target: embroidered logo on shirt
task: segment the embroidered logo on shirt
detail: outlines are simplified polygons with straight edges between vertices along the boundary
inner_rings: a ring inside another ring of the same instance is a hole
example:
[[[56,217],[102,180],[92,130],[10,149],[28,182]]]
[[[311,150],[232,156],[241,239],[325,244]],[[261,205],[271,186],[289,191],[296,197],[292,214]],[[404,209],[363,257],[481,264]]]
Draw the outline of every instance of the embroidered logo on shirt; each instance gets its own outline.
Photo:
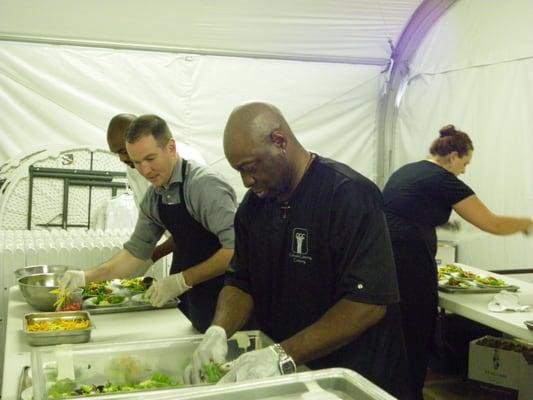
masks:
[[[291,251],[289,255],[293,260],[295,262],[305,264],[309,261],[312,261],[312,257],[308,257],[309,249],[309,234],[307,229],[301,228],[294,228],[292,232],[292,240]]]

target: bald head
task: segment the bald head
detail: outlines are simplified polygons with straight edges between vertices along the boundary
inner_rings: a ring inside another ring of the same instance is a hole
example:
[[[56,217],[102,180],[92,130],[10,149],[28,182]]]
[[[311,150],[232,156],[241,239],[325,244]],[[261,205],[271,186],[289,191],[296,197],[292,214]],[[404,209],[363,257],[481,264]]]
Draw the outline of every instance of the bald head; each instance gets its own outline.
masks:
[[[132,114],[118,114],[110,120],[107,131],[107,140],[110,151],[119,155],[120,160],[129,166],[133,168],[133,164],[130,160],[125,147],[125,133],[127,129],[136,118],[136,116]]]
[[[267,142],[269,134],[276,130],[281,130],[288,134],[292,133],[285,119],[279,109],[270,104],[261,102],[251,102],[237,107],[233,110],[228,119],[224,134],[224,147],[231,142],[250,143],[257,145]]]
[[[115,116],[110,120],[107,131],[107,138],[108,142],[113,139],[117,136],[124,138],[125,132],[128,127],[136,118],[136,116],[132,114],[128,114],[122,113],[124,114],[119,114]]]
[[[240,172],[245,186],[249,188],[259,197],[275,197],[281,200],[291,193],[299,179],[308,159],[309,155],[296,139],[284,117],[276,107],[270,104],[261,102],[252,102],[240,106],[234,109],[228,119],[224,133],[224,150],[227,160],[233,168]]]

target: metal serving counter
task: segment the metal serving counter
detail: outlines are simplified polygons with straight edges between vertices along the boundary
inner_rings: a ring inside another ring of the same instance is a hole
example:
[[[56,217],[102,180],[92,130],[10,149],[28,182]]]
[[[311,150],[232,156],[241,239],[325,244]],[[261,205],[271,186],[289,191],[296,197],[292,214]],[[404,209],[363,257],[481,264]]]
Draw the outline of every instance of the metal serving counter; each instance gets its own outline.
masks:
[[[107,343],[188,336],[197,333],[187,318],[177,308],[169,309],[95,315],[92,318],[96,326],[91,337],[91,343]],[[27,304],[19,290],[18,286],[14,286],[9,289],[9,302],[7,308],[7,316],[4,364],[2,384],[2,400],[16,400],[19,379],[24,366],[29,366],[31,362],[31,347],[27,342],[22,330],[22,322],[24,314],[36,311]]]

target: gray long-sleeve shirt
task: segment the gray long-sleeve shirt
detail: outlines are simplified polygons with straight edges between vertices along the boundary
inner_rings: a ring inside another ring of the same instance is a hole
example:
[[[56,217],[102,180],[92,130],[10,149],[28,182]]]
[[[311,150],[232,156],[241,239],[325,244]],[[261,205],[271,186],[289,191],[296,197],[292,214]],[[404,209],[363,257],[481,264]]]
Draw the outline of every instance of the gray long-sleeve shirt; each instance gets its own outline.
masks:
[[[187,160],[185,185],[184,190],[184,199],[180,198],[179,186],[185,184],[181,173],[182,159],[180,158],[174,168],[167,188],[150,186],[142,200],[139,209],[139,217],[134,231],[129,240],[124,244],[124,248],[134,256],[145,261],[151,257],[153,250],[166,228],[160,218],[158,207],[160,198],[164,204],[178,204],[184,200],[188,213],[206,229],[218,237],[222,247],[228,249],[234,249],[234,217],[237,206],[236,196],[232,187],[227,183],[223,177],[214,171],[193,161]]]

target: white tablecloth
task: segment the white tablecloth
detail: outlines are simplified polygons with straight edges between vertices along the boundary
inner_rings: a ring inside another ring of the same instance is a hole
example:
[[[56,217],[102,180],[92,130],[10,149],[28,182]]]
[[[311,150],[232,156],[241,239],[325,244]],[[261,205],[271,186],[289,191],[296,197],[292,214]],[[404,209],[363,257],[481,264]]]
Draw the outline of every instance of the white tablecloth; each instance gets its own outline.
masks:
[[[527,320],[533,320],[533,284],[512,278],[511,275],[501,275],[493,273],[477,268],[458,264],[466,269],[481,275],[490,275],[505,281],[520,288],[516,293],[520,305],[530,305],[530,310],[527,312],[515,312],[509,311],[502,313],[488,312],[487,305],[495,294],[465,293],[447,293],[439,291],[439,304],[442,308],[500,331],[510,336],[522,339],[533,343],[533,331],[528,330],[524,323]]]

